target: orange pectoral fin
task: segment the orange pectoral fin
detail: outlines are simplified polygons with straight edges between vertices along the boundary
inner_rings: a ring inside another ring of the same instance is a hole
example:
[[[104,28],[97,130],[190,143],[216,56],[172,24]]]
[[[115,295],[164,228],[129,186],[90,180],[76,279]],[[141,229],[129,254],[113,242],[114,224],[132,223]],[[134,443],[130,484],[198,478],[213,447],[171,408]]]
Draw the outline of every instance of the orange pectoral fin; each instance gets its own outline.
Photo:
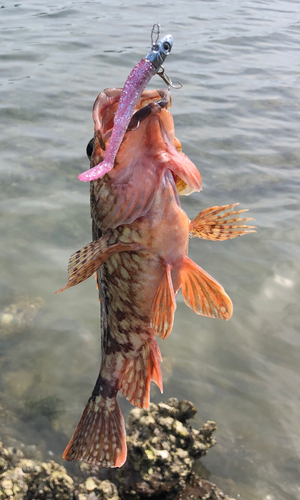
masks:
[[[179,276],[182,287],[183,296],[186,304],[198,314],[214,318],[224,319],[228,320],[232,315],[232,302],[221,285],[189,258],[185,257],[181,262],[179,269]]]
[[[68,267],[68,272],[69,276],[67,284],[56,292],[56,294],[80,283],[88,278],[110,257],[116,253],[127,251],[135,251],[141,249],[141,245],[134,243],[129,243],[127,244],[119,242],[112,245],[108,246],[108,237],[105,236],[90,243],[70,256]]]
[[[172,151],[169,150],[167,157],[166,163],[166,167],[176,175],[176,176],[180,178],[176,180],[176,186],[180,195],[188,195],[196,191],[201,191],[202,187],[201,175],[196,167],[184,153],[176,151],[175,146]]]
[[[242,235],[255,232],[255,226],[249,226],[244,224],[240,224],[240,222],[244,222],[255,219],[251,218],[236,218],[225,219],[232,215],[238,215],[249,210],[246,209],[235,211],[231,209],[238,205],[238,203],[234,204],[221,206],[220,207],[216,206],[201,211],[190,224],[190,232],[191,236],[209,240],[216,240],[221,241],[235,238]],[[217,215],[221,212],[230,209],[222,215]]]
[[[166,272],[153,298],[151,309],[151,326],[157,335],[164,339],[169,335],[172,329],[174,318],[174,313],[176,309],[176,303],[171,274],[171,266],[166,264]]]

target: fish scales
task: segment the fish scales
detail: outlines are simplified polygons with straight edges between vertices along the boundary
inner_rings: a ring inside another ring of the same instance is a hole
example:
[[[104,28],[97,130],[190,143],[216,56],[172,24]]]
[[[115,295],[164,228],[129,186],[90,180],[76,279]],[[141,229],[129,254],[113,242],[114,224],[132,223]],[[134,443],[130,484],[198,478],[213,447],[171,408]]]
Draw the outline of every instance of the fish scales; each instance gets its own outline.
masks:
[[[171,332],[176,305],[175,297],[181,287],[186,304],[198,314],[228,320],[232,313],[232,303],[221,285],[187,257],[189,236],[215,240],[230,239],[253,231],[253,227],[244,224],[249,218],[235,217],[245,210],[232,211],[235,205],[226,205],[203,210],[191,222],[180,206],[179,195],[201,190],[201,176],[193,163],[182,153],[180,142],[175,138],[173,120],[167,109],[170,105],[169,92],[161,91],[143,91],[131,123],[138,125],[127,130],[116,157],[114,167],[108,174],[91,182],[91,211],[93,231],[93,241],[71,256],[68,267],[69,279],[62,291],[84,280],[96,271],[100,302],[102,343],[100,372],[93,391],[74,434],[62,456],[68,460],[82,460],[92,464],[108,467],[120,467],[126,459],[126,438],[124,421],[116,399],[119,390],[133,404],[146,409],[149,404],[151,380],[163,390],[160,368],[161,355],[155,339],[155,333],[164,340]],[[91,152],[91,168],[103,160],[113,124],[112,118],[122,89],[108,89],[99,94],[94,107],[95,135],[89,145]]]

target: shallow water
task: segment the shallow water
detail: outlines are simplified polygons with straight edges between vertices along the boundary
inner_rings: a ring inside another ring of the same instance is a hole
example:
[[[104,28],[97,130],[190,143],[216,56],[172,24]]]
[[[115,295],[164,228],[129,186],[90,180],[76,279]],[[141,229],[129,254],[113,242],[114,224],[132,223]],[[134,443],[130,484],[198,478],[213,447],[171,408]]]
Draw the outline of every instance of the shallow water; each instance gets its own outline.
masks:
[[[234,303],[234,315],[228,323],[196,316],[179,297],[174,330],[166,342],[160,342],[163,357],[164,399],[173,396],[191,399],[199,410],[195,425],[208,418],[218,422],[218,446],[202,461],[211,480],[233,496],[245,500],[300,499],[299,459],[300,455],[299,413],[300,357],[299,318],[299,146],[300,90],[299,54],[300,12],[298,1],[197,1],[129,2],[66,1],[54,2],[38,0],[16,3],[4,0],[0,9],[1,43],[0,47],[1,137],[0,142],[1,216],[1,310],[13,303],[21,325],[11,329],[2,325],[0,368],[1,437],[7,443],[36,444],[41,454],[59,459],[89,396],[98,371],[100,346],[98,301],[93,279],[58,296],[53,293],[67,281],[66,266],[70,254],[90,241],[89,186],[76,180],[79,173],[89,167],[84,148],[93,134],[91,107],[99,91],[110,86],[121,87],[132,67],[149,50],[150,30],[158,15],[163,33],[172,32],[175,47],[165,65],[168,75],[184,84],[183,90],[172,92],[176,132],[185,152],[199,168],[203,179],[203,191],[182,200],[183,207],[191,218],[207,206],[238,202],[256,218],[258,233],[226,242],[190,241],[190,257],[222,283]],[[161,87],[163,82],[154,76],[150,88]],[[151,400],[158,401],[162,398],[154,387]],[[123,398],[120,403],[125,413],[131,407]]]

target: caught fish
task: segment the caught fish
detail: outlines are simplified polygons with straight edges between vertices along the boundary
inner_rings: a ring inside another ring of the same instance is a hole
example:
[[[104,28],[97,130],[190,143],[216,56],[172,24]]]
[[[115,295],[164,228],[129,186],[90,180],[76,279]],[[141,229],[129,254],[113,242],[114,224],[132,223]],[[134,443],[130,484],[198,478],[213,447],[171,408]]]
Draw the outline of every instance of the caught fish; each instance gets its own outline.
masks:
[[[133,69],[130,73],[126,81],[120,97],[109,144],[106,154],[105,159],[94,167],[79,175],[78,179],[85,182],[94,180],[104,175],[114,167],[115,158],[136,106],[141,94],[151,79],[157,73],[161,75],[160,70],[165,59],[171,51],[173,43],[172,37],[170,34],[163,37],[154,44],[151,50]]]
[[[120,467],[126,459],[126,437],[124,421],[117,400],[119,390],[133,405],[146,409],[149,404],[151,380],[155,382],[162,392],[163,387],[160,367],[161,355],[154,335],[164,339],[171,333],[176,305],[176,296],[181,288],[186,304],[198,314],[228,320],[232,314],[232,303],[222,286],[188,257],[188,242],[190,236],[213,240],[230,239],[253,231],[253,226],[243,225],[250,219],[238,217],[246,210],[233,211],[235,205],[214,206],[201,212],[191,222],[181,207],[178,195],[201,190],[201,177],[195,166],[182,152],[179,140],[175,137],[173,119],[168,109],[171,103],[168,90],[143,91],[138,101],[115,159],[115,167],[104,176],[91,182],[91,213],[93,224],[93,241],[71,256],[68,267],[69,279],[61,292],[83,281],[96,272],[101,308],[102,354],[100,372],[93,391],[77,427],[63,455],[66,460],[79,460],[107,467]],[[87,148],[92,168],[104,159],[109,148],[110,134],[114,124],[114,117],[122,96],[122,89],[113,88],[100,92],[93,109],[95,133]]]

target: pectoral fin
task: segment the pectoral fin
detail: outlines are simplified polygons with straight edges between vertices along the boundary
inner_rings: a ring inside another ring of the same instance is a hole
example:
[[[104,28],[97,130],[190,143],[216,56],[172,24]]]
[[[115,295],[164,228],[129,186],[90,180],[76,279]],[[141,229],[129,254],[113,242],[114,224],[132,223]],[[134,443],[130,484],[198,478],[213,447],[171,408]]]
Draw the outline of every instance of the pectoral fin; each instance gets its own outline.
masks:
[[[166,167],[170,170],[175,174],[176,178],[176,186],[178,190],[178,194],[183,195],[188,195],[196,191],[201,191],[202,187],[201,175],[194,164],[189,159],[184,153],[177,151],[174,147],[174,150],[167,155],[166,160]]]
[[[97,240],[90,243],[81,249],[71,255],[68,265],[68,272],[69,276],[67,284],[55,293],[59,293],[67,289],[80,283],[88,278],[110,257],[116,253],[127,251],[135,251],[142,248],[140,244],[134,243],[124,243],[118,242],[108,246],[108,237],[104,236]]]
[[[224,319],[228,320],[232,315],[232,302],[221,285],[190,259],[188,257],[184,257],[181,262],[178,270],[184,299],[186,304],[198,314],[214,318]]]
[[[152,302],[151,313],[151,326],[157,335],[164,339],[169,335],[172,329],[174,318],[174,313],[176,309],[176,303],[171,274],[171,265],[166,265],[166,272],[156,292]]]
[[[249,220],[255,220],[252,218],[235,218],[225,219],[232,215],[237,215],[247,211],[247,209],[239,210],[238,211],[230,210],[239,204],[237,202],[236,204],[220,206],[221,207],[215,206],[201,211],[197,216],[190,224],[190,232],[191,236],[209,240],[218,240],[220,241],[235,238],[242,235],[255,232],[255,226],[249,226],[244,224],[240,224],[240,222],[245,222]],[[219,215],[220,212],[230,209],[223,214],[224,215]]]

